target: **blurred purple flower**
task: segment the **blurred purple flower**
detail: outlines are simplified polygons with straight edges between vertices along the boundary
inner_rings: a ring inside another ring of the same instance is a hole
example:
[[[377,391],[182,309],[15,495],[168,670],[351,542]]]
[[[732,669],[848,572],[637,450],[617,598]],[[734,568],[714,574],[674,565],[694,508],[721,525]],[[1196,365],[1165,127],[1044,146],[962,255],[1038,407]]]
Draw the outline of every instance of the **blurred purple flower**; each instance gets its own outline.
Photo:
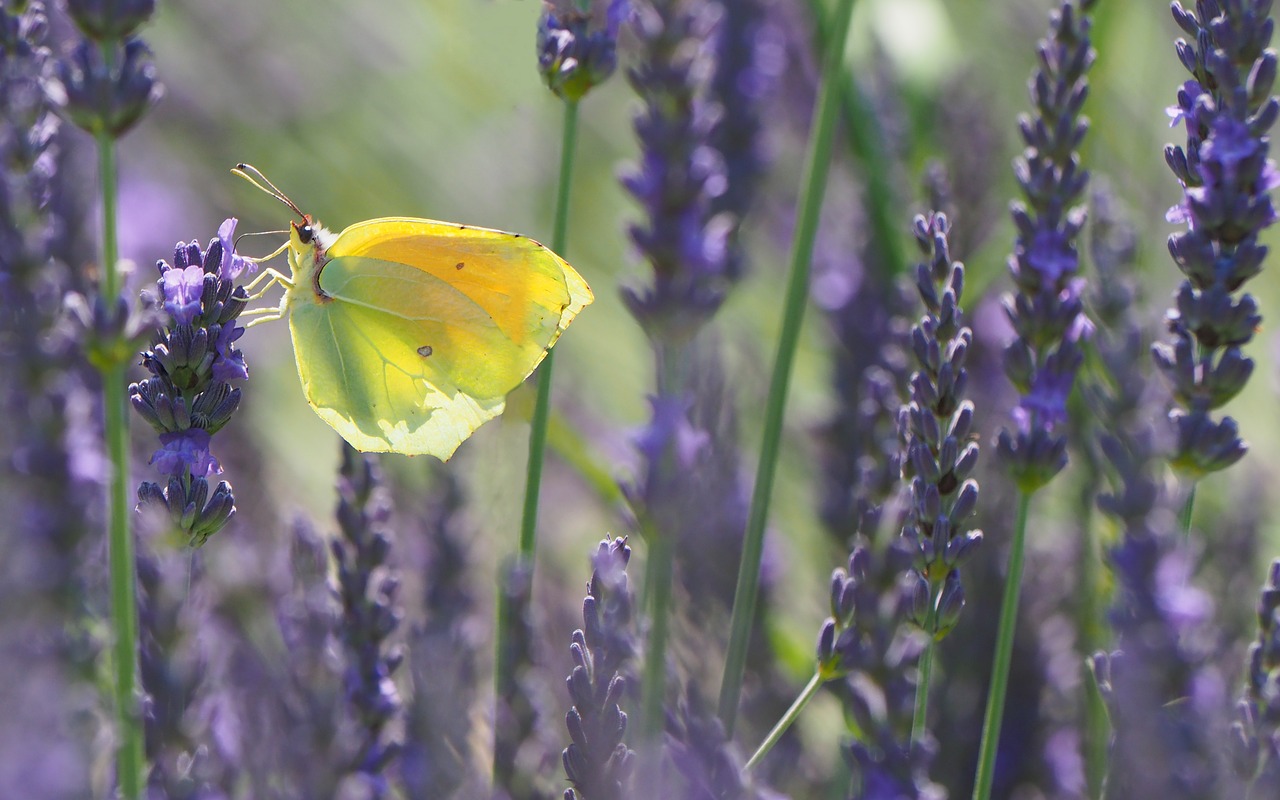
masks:
[[[652,413],[650,423],[636,435],[634,442],[638,451],[652,464],[660,463],[668,452],[672,454],[675,467],[682,471],[690,469],[709,445],[711,436],[705,431],[695,428],[690,420],[691,401],[680,397],[660,396],[650,396],[649,401]]]

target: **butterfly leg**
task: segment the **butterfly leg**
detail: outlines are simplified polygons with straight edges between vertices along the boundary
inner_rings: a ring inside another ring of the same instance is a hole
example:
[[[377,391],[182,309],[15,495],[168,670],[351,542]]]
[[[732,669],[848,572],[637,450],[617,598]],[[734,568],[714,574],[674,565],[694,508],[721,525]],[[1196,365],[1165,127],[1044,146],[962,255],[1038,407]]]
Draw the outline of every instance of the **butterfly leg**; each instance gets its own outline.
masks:
[[[284,317],[284,312],[278,308],[265,308],[254,311],[241,313],[241,317],[254,314],[255,318],[249,321],[244,327],[247,329],[251,328],[263,322],[269,322],[278,320]]]
[[[249,295],[248,299],[252,301],[260,298],[276,284],[286,288],[292,287],[292,281],[276,270],[271,268],[265,268],[261,274],[243,286],[247,291],[251,291],[266,279],[266,284],[258,292]]]

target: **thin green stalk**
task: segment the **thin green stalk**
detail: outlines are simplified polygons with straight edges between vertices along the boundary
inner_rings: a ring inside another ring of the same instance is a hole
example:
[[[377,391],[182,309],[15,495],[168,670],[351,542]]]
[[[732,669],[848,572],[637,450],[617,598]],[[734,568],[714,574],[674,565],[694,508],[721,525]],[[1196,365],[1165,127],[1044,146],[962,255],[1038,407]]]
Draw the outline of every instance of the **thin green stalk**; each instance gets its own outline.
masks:
[[[820,670],[815,672],[797,698],[778,722],[746,763],[744,769],[750,770],[766,755],[789,728],[826,681]]]
[[[145,766],[142,726],[136,691],[136,653],[138,630],[134,545],[129,523],[131,499],[128,469],[127,363],[114,363],[104,373],[104,426],[108,456],[112,466],[109,487],[108,540],[115,682],[114,688],[119,740],[117,755],[118,780],[124,800],[137,800],[141,795]],[[109,134],[102,133],[97,136],[103,211],[102,293],[110,308],[120,292],[120,280],[117,270],[117,171],[114,142]]]
[[[534,562],[541,477],[546,443],[553,369],[554,349],[547,352],[538,370],[537,396],[531,423],[526,485],[518,554],[531,568]],[[577,133],[578,101],[565,100],[562,147],[551,249],[563,257],[566,247],[569,200]]]
[[[1025,539],[1031,493],[1020,490],[1008,571],[1001,609],[998,635],[987,700],[977,773],[973,796],[974,800],[989,800],[994,776],[995,759],[1004,710],[1020,594],[1020,585],[1024,562]]]
[[[1192,483],[1189,488],[1186,498],[1180,513],[1180,525],[1185,539],[1189,540],[1190,537],[1197,483]]]
[[[642,684],[642,701],[638,741],[652,745],[662,733],[664,722],[664,707],[666,679],[666,647],[668,638],[674,550],[671,531],[658,531],[649,526],[646,535],[648,553],[646,586],[650,589],[649,605],[651,625],[647,639]]]
[[[1106,772],[1109,728],[1105,705],[1088,665],[1088,659],[1097,650],[1104,646],[1101,621],[1101,604],[1098,570],[1099,559],[1091,500],[1097,495],[1098,483],[1096,479],[1085,482],[1082,505],[1084,509],[1078,571],[1080,598],[1078,621],[1080,666],[1085,689],[1083,701],[1083,750],[1087,795],[1092,800],[1100,799]]]
[[[918,673],[911,736],[911,742],[918,743],[924,738],[927,729],[927,716],[928,698],[936,641],[933,630],[936,626],[936,612],[937,594],[931,586],[930,606],[926,620],[926,631],[928,639],[918,665]]]
[[[762,445],[745,536],[732,613],[730,638],[717,713],[731,737],[736,719],[747,652],[756,603],[764,533],[778,457],[784,411],[791,371],[807,300],[810,264],[825,188],[833,134],[838,114],[838,80],[843,64],[844,47],[854,0],[840,0],[824,63],[822,81],[803,176],[795,239],[793,243],[783,322],[766,405]]]
[[[865,178],[866,186],[862,196],[866,205],[868,225],[873,233],[872,241],[879,250],[880,258],[873,260],[876,266],[886,268],[880,279],[891,280],[908,269],[902,243],[906,227],[898,222],[905,218],[894,202],[895,195],[889,171],[892,160],[888,156],[880,121],[852,73],[843,72],[839,78],[841,120],[849,134],[849,145]],[[827,11],[823,0],[809,0],[808,4],[815,23],[815,38],[819,53],[826,53],[828,45]]]
[[[644,602],[650,613],[650,629],[646,646],[639,732],[640,741],[652,744],[661,734],[665,720],[663,708],[666,684],[666,654],[672,589],[675,527],[659,522],[666,517],[654,517],[654,509],[645,509],[642,525],[649,551],[644,584]],[[682,395],[685,383],[684,364],[685,352],[683,344],[671,344],[667,346],[656,345],[656,381],[658,395],[668,397]],[[655,471],[658,481],[674,480],[677,468],[671,446],[667,446]]]
[[[531,421],[524,502],[520,534],[514,568],[524,567],[532,587],[541,479],[547,436],[553,368],[554,349],[547,353],[538,369],[537,394]],[[566,247],[569,201],[578,125],[578,101],[565,99],[559,173],[551,245],[551,249],[563,257]],[[515,614],[511,599],[501,586],[499,590],[495,642],[495,702],[500,702],[514,687],[514,649],[508,646]]]

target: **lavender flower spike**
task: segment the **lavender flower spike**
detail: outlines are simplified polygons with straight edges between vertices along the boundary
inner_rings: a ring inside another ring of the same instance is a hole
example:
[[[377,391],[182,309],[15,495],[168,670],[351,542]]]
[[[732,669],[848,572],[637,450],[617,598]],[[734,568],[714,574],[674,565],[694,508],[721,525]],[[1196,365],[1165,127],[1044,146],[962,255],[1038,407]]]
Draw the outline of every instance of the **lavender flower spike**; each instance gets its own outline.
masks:
[[[624,537],[601,541],[593,558],[594,569],[583,606],[583,628],[574,632],[571,650],[575,665],[566,683],[573,704],[565,719],[571,740],[562,755],[566,775],[574,787],[565,791],[564,800],[616,800],[624,796],[629,775],[634,763],[634,754],[623,741],[627,726],[627,715],[619,707],[628,686],[623,672],[635,649],[631,627],[633,600],[626,573],[631,551]]]
[[[1271,0],[1200,0],[1192,13],[1175,2],[1171,8],[1176,22],[1195,42],[1177,41],[1178,58],[1193,76],[1178,93],[1178,105],[1170,110],[1174,123],[1185,122],[1187,145],[1166,147],[1166,161],[1184,189],[1183,201],[1169,212],[1168,221],[1186,223],[1188,230],[1170,236],[1168,249],[1185,276],[1166,319],[1173,340],[1154,347],[1155,361],[1170,384],[1179,407],[1170,415],[1178,435],[1172,465],[1193,480],[1237,462],[1247,450],[1231,417],[1214,422],[1209,413],[1225,404],[1242,389],[1253,371],[1253,361],[1241,354],[1261,322],[1256,301],[1248,294],[1234,296],[1243,284],[1260,272],[1268,250],[1257,241],[1261,232],[1277,220],[1269,191],[1280,184],[1280,177],[1268,155],[1268,132],[1280,112],[1280,102],[1271,94],[1277,71],[1277,54],[1268,49],[1274,26],[1269,16]]]
[[[247,305],[248,295],[235,281],[252,264],[234,253],[233,237],[236,219],[227,219],[204,251],[195,241],[176,245],[173,265],[159,261],[162,302],[169,320],[151,349],[143,353],[143,364],[153,376],[128,388],[135,409],[159,435],[161,445],[150,461],[166,479],[165,485],[144,481],[137,491],[141,505],[153,504],[167,509],[176,528],[188,534],[190,546],[199,547],[224,526],[236,510],[230,484],[222,480],[210,496],[208,478],[223,471],[211,449],[212,438],[228,421],[240,403],[241,391],[229,382],[248,379],[243,353],[234,345],[245,331],[236,321]]]
[[[348,769],[366,787],[362,797],[379,800],[391,794],[386,768],[398,753],[399,743],[389,738],[386,728],[401,712],[402,702],[392,678],[404,658],[400,649],[387,643],[401,621],[402,612],[395,606],[400,580],[387,566],[391,544],[385,527],[391,508],[379,491],[380,482],[374,458],[360,454],[344,443],[338,485],[339,501],[336,514],[342,538],[331,542],[331,551],[337,567],[337,593],[343,610],[337,630],[346,656],[343,683],[347,699],[357,724],[359,743]]]
[[[715,62],[712,35],[715,6],[672,0],[655,0],[635,6],[635,31],[641,45],[641,59],[628,73],[629,81],[644,104],[633,124],[641,147],[640,165],[621,180],[645,209],[647,221],[631,226],[630,237],[654,269],[654,286],[641,291],[624,289],[624,300],[653,342],[684,343],[717,311],[736,276],[732,271],[727,245],[736,224],[730,214],[715,214],[711,204],[726,188],[726,168],[721,154],[711,146],[712,134],[721,117],[718,104],[708,101],[707,79]]]
[[[1018,233],[1008,266],[1018,292],[1005,298],[1005,308],[1017,336],[1005,351],[1005,373],[1023,398],[1014,415],[1016,431],[1001,430],[998,448],[1023,492],[1033,492],[1053,478],[1067,463],[1065,436],[1054,431],[1066,416],[1066,401],[1083,358],[1080,343],[1092,333],[1081,302],[1083,281],[1076,276],[1079,258],[1075,241],[1085,222],[1085,207],[1077,205],[1089,179],[1076,153],[1089,125],[1079,114],[1087,95],[1086,73],[1096,57],[1089,40],[1090,22],[1086,14],[1093,2],[1066,0],[1051,17],[1049,35],[1039,43],[1040,67],[1031,78],[1030,91],[1036,114],[1019,118],[1019,128],[1027,149],[1015,162],[1015,172],[1026,202],[1015,202],[1010,209]]]
[[[920,249],[930,261],[917,265],[916,287],[927,310],[911,333],[911,347],[918,365],[910,380],[910,400],[900,411],[899,430],[905,446],[901,474],[910,487],[910,502],[902,535],[912,553],[919,591],[925,593],[913,613],[913,620],[933,638],[941,638],[954,626],[965,601],[957,570],[983,540],[981,531],[967,529],[978,499],[978,483],[970,477],[977,462],[979,446],[970,440],[974,405],[963,397],[967,382],[966,359],[973,333],[963,322],[960,301],[964,286],[964,264],[951,261],[946,215],[916,216],[912,228]]]
[[[1234,762],[1240,777],[1249,783],[1254,797],[1273,796],[1280,791],[1280,558],[1271,564],[1266,585],[1262,589],[1257,609],[1258,639],[1250,645],[1244,694],[1238,705],[1238,720],[1233,726]]]

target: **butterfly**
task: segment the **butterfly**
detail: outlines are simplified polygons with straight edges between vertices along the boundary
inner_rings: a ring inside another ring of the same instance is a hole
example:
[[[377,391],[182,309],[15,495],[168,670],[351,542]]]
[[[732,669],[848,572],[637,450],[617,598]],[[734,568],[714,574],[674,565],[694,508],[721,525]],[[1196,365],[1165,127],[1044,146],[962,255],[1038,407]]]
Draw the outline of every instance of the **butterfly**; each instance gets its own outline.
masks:
[[[289,241],[262,262],[287,249],[291,275],[267,268],[246,289],[266,280],[254,300],[276,283],[286,290],[279,306],[245,312],[259,317],[249,324],[287,316],[301,385],[308,405],[358,451],[432,455],[446,461],[479,426],[503,412],[506,396],[527,378],[593,295],[585,280],[562,258],[538,242],[523,235],[461,224],[408,217],[384,217],[356,223],[335,235],[317,224],[253,167],[241,163],[232,171],[285,203],[301,220],[291,222]]]

